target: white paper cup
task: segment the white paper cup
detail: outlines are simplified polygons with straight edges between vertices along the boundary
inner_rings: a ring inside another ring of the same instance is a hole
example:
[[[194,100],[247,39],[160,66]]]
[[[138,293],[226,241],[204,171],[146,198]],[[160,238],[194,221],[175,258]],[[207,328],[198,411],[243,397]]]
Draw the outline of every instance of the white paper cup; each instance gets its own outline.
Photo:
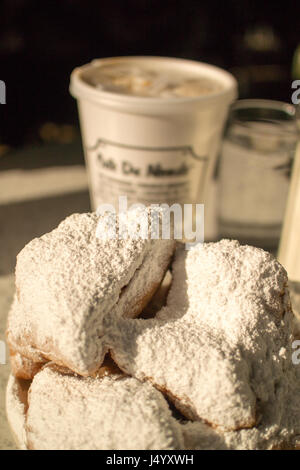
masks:
[[[128,203],[137,202],[145,204],[178,203],[182,204],[203,202],[206,190],[212,174],[224,124],[229,106],[237,95],[237,84],[232,75],[221,69],[203,63],[180,59],[157,57],[122,57],[96,60],[73,71],[71,77],[70,92],[78,101],[82,137],[90,184],[91,201],[94,209],[104,203],[117,205],[119,196],[127,196]],[[89,84],[87,79],[99,66],[120,63],[140,65],[146,64],[153,69],[187,73],[215,80],[221,85],[220,90],[213,93],[196,97],[164,98],[135,96],[103,91]]]

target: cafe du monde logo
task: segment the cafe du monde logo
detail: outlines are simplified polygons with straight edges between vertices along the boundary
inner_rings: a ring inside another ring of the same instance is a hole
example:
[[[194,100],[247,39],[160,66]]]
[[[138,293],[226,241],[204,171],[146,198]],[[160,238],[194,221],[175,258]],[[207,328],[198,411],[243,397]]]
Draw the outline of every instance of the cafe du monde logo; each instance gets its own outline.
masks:
[[[4,81],[2,80],[0,80],[0,104],[6,104],[6,86]]]

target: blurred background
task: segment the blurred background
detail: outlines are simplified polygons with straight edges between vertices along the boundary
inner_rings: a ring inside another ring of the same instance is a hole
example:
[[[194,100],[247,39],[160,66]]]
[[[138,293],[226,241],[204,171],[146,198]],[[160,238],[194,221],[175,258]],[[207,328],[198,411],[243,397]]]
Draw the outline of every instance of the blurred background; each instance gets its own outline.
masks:
[[[300,6],[296,1],[266,1],[261,2],[230,0],[225,2],[192,0],[154,0],[150,1],[140,0],[90,1],[76,0],[46,0],[42,2],[30,0],[0,0],[0,79],[5,81],[7,88],[7,106],[0,107],[0,141],[2,153],[12,147],[51,141],[67,142],[73,139],[78,131],[76,104],[68,93],[69,75],[74,67],[88,62],[95,57],[126,55],[152,55],[173,56],[209,62],[231,71],[238,78],[241,98],[261,98],[282,100],[290,102],[293,57],[300,42],[299,18]]]

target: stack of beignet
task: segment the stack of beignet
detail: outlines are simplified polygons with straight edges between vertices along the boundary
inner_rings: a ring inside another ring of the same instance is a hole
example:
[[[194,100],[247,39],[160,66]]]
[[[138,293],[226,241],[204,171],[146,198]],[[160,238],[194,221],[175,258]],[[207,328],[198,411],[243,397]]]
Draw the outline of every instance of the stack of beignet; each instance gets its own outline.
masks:
[[[300,372],[292,360],[293,320],[284,268],[271,256],[262,250],[226,240],[217,243],[199,244],[188,250],[179,243],[171,268],[172,280],[166,303],[153,318],[138,318],[160,285],[172,259],[175,246],[174,241],[130,236],[102,239],[96,235],[100,217],[105,227],[105,217],[92,214],[74,214],[63,222],[52,232],[32,241],[18,255],[16,271],[16,296],[8,318],[7,338],[11,353],[12,372],[7,389],[7,414],[14,434],[21,448],[41,449],[254,449],[297,448],[300,440]],[[131,211],[126,221],[130,226],[137,217],[137,212]],[[170,403],[180,412],[172,414]]]

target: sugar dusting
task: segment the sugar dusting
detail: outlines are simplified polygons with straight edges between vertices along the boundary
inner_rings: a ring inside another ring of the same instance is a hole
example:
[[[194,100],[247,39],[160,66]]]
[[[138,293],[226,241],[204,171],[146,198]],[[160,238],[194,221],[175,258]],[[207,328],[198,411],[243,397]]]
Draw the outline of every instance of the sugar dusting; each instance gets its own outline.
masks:
[[[108,376],[101,378],[83,378],[61,373],[46,366],[42,371],[37,374],[32,383],[29,394],[29,408],[26,420],[26,425],[29,447],[41,450],[58,450],[141,449],[182,449],[184,445],[182,432],[176,421],[172,416],[167,403],[163,396],[149,384],[144,384],[133,378],[120,375]]]
[[[111,239],[97,237],[96,232],[100,220],[105,230],[109,224],[109,219],[106,215],[101,217],[94,213],[89,214],[75,214],[67,218],[54,231],[30,242],[18,255],[16,271],[16,288],[18,295],[10,312],[8,326],[8,340],[13,349],[37,361],[41,361],[46,357],[57,361],[84,375],[91,373],[100,366],[106,352],[106,334],[103,323],[106,317],[122,314],[126,308],[130,310],[126,315],[130,316],[137,298],[143,298],[147,293],[148,286],[157,287],[161,281],[173,252],[174,241],[168,240],[159,240],[128,237],[123,239],[118,236]],[[128,212],[128,226],[138,219],[141,209]],[[120,308],[116,307],[121,298]],[[146,211],[147,218],[150,211]]]
[[[287,450],[300,449],[300,411],[299,407],[300,395],[300,371],[298,366],[292,370],[286,371],[285,380],[285,384],[280,384],[275,399],[261,406],[261,416],[258,425],[250,429],[244,429],[232,432],[212,428],[203,422],[187,422],[182,428],[184,436],[185,444],[186,449],[205,450],[267,450],[280,449]]]
[[[54,232],[32,242],[19,256],[17,271],[18,298],[15,302],[9,321],[9,339],[26,347],[25,337],[34,338],[34,342],[28,345],[28,351],[37,358],[51,344],[83,374],[109,349],[120,368],[137,379],[150,382],[166,393],[182,413],[196,422],[168,424],[173,430],[162,436],[155,423],[156,448],[211,448],[250,449],[291,447],[300,442],[300,373],[291,361],[293,324],[285,271],[273,257],[264,251],[226,240],[213,244],[198,245],[187,252],[179,249],[171,271],[173,279],[167,302],[154,319],[122,319],[124,310],[149,281],[149,276],[162,278],[164,263],[160,263],[167,246],[171,257],[172,246],[146,240],[98,240],[95,236],[96,214],[77,215],[65,220]],[[96,446],[118,446],[109,431],[105,438],[95,431],[96,422],[79,424],[78,433],[73,428],[77,409],[89,417],[93,407],[85,402],[100,393],[93,379],[67,376],[57,378],[56,372],[47,367],[33,379],[27,433],[37,446],[42,446],[42,437],[48,428],[53,443],[70,434],[69,446],[79,445],[79,431],[95,434],[91,442]],[[106,404],[96,419],[106,416],[116,381],[108,376],[100,387]],[[66,401],[67,425],[59,424],[63,437],[56,428]],[[40,406],[45,406],[45,416],[49,416],[49,423],[38,412]],[[148,389],[156,393],[154,401],[163,396],[148,384]],[[143,393],[139,406],[144,408],[148,401]],[[50,390],[58,404],[51,404]],[[120,295],[125,285],[128,296]],[[86,441],[80,441],[80,446],[90,445]],[[132,400],[131,384],[127,391]],[[72,402],[68,397],[74,388]],[[124,390],[118,392],[125,399]]]
[[[223,433],[232,432],[233,448],[239,441],[250,447],[269,439],[290,438],[300,431],[300,411],[295,400],[291,400],[291,394],[300,399],[295,368],[291,359],[292,315],[287,288],[287,276],[280,264],[267,252],[248,246],[241,246],[236,242],[225,240],[218,243],[199,245],[187,252],[179,252],[173,265],[173,281],[166,306],[160,311],[154,320],[119,320],[112,348],[114,357],[119,366],[128,373],[142,380],[149,380],[159,388],[167,391],[177,406],[187,417],[209,423]],[[247,436],[242,441],[240,436]]]

